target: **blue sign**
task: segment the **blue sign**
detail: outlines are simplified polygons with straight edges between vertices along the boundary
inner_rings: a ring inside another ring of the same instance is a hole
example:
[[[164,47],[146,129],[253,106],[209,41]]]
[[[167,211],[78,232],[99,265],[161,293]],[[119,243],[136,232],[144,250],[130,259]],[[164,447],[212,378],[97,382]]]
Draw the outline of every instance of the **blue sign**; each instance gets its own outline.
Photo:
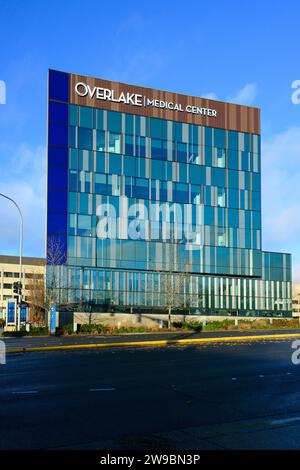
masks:
[[[50,330],[51,334],[54,334],[56,330],[56,304],[54,303],[51,308],[50,317]]]
[[[26,323],[27,321],[27,306],[25,305],[21,305],[20,308],[20,323]]]
[[[13,301],[8,301],[8,305],[7,310],[8,308],[7,315],[7,323],[10,324],[14,324],[15,322],[16,307],[16,303]]]

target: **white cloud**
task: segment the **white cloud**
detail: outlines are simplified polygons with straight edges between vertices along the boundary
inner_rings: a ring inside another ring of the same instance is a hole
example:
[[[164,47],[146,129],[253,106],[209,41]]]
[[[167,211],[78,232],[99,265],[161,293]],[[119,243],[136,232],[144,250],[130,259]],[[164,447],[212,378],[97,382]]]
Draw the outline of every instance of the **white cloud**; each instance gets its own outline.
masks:
[[[257,95],[257,87],[255,83],[251,83],[247,84],[241,89],[233,96],[226,99],[230,102],[240,104],[249,105],[253,104],[254,101]]]
[[[118,81],[139,83],[144,84],[148,82],[160,72],[167,65],[168,59],[162,44],[157,45],[152,33],[155,26],[150,18],[137,12],[133,12],[122,21],[116,29],[114,35],[114,45],[111,50],[110,59],[110,64],[106,69],[106,75]],[[126,48],[123,47],[126,42]]]
[[[274,135],[267,139],[262,145],[262,199],[263,205],[262,210],[263,232],[264,248],[277,251],[292,252],[294,269],[294,279],[300,282],[300,242],[299,244],[300,225],[300,127],[295,127],[289,129],[284,132]]]
[[[214,100],[218,100],[217,94],[213,92],[208,92],[210,93],[202,94],[201,97],[204,98]]]
[[[45,177],[46,160],[45,155],[45,148],[40,146],[36,148],[32,148],[27,143],[23,143],[16,147],[4,144],[0,144],[0,151],[1,165],[3,170],[0,176],[0,191],[16,200],[20,206],[23,213],[24,221],[24,255],[44,256],[45,225],[45,188],[46,184]],[[3,198],[0,198],[0,253],[5,254],[18,254],[19,246],[19,219],[16,209],[11,202],[7,201]]]
[[[246,105],[252,105],[257,95],[257,85],[254,83],[249,83],[239,90],[232,96],[227,97],[226,96],[225,101],[233,103],[241,104]],[[201,95],[201,97],[214,100],[218,100],[220,99],[224,101],[224,98],[219,98],[217,94],[214,92],[209,92]]]

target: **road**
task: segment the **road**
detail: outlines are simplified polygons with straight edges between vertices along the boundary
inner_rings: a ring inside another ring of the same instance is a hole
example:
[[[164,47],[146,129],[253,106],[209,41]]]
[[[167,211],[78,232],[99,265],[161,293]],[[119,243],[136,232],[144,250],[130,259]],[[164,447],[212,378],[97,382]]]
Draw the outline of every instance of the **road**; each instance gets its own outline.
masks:
[[[5,342],[7,350],[18,348],[24,348],[50,346],[64,346],[97,343],[130,342],[133,341],[148,341],[172,339],[188,339],[237,336],[265,335],[268,334],[299,334],[300,339],[300,329],[275,329],[273,330],[253,330],[248,331],[242,330],[216,331],[210,332],[206,331],[197,333],[192,331],[170,332],[166,331],[162,332],[112,335],[98,335],[94,336],[90,335],[51,336],[11,338],[0,338]]]
[[[42,352],[26,354],[9,354],[6,366],[0,366],[0,449],[166,449],[300,449],[300,367],[291,363],[291,340],[261,341],[254,342],[209,344],[185,347],[171,346],[163,348],[135,348],[76,351]]]

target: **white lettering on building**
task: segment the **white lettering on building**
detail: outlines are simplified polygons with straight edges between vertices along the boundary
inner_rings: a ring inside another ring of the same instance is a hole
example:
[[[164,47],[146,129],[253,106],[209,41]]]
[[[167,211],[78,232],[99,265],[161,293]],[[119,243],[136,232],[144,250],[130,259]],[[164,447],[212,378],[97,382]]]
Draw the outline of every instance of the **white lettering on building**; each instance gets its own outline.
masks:
[[[151,99],[140,94],[125,92],[116,93],[115,90],[99,87],[92,87],[82,82],[78,82],[75,86],[75,93],[81,97],[88,97],[92,99],[102,100],[142,107],[152,107],[169,110],[176,112],[182,112],[217,118],[217,111],[213,109],[188,105],[184,107],[181,103],[177,103],[156,99]]]
[[[138,106],[143,106],[142,95],[128,92],[123,92],[123,91],[119,94],[116,93],[115,90],[99,87],[92,87],[82,82],[78,82],[75,86],[75,93],[81,97],[87,97],[87,96],[91,99],[95,98],[99,100],[104,100],[131,105]]]

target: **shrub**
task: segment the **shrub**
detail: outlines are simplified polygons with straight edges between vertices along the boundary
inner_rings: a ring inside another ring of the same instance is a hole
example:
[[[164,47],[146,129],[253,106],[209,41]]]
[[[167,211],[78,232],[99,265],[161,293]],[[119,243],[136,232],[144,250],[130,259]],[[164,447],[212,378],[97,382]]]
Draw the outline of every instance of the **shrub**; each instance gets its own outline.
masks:
[[[80,333],[87,334],[96,334],[107,333],[107,332],[109,328],[107,325],[101,324],[82,324],[80,328]]]
[[[80,333],[91,334],[93,331],[93,326],[95,325],[89,324],[84,324],[80,326]]]
[[[30,336],[39,336],[48,335],[48,328],[46,327],[32,327],[28,333],[25,333]]]
[[[109,331],[109,327],[106,325],[102,324],[98,324],[94,326],[96,326],[96,329],[99,334],[103,333],[107,333]]]
[[[265,329],[269,327],[270,325],[270,324],[269,320],[261,319],[257,320],[254,320],[252,323],[252,327],[255,329]]]
[[[29,332],[28,333],[24,327],[23,327],[18,331],[7,331],[3,332],[2,336],[5,337],[15,337],[34,336],[41,336],[48,335],[48,328],[44,327],[34,327],[29,330]]]
[[[70,335],[74,333],[73,328],[73,324],[67,324],[62,327],[62,331],[63,335]]]
[[[2,336],[5,337],[22,337],[26,335],[26,332],[22,331],[6,331],[2,333]]]
[[[179,322],[181,321],[177,322],[173,322],[172,324],[174,328],[179,328],[179,329],[183,328],[183,322]]]
[[[227,330],[234,326],[235,324],[234,320],[223,320],[219,321],[212,321],[203,326],[203,329],[207,331],[220,330]]]
[[[249,320],[242,320],[244,321],[239,321],[237,327],[236,325],[236,329],[246,330],[250,330],[253,329],[253,322]]]
[[[294,327],[299,327],[299,324],[298,319],[273,319],[273,327],[287,328]]]
[[[185,329],[192,330],[196,332],[198,332],[202,330],[203,326],[201,322],[197,321],[185,321],[184,323],[183,321],[182,327]]]

